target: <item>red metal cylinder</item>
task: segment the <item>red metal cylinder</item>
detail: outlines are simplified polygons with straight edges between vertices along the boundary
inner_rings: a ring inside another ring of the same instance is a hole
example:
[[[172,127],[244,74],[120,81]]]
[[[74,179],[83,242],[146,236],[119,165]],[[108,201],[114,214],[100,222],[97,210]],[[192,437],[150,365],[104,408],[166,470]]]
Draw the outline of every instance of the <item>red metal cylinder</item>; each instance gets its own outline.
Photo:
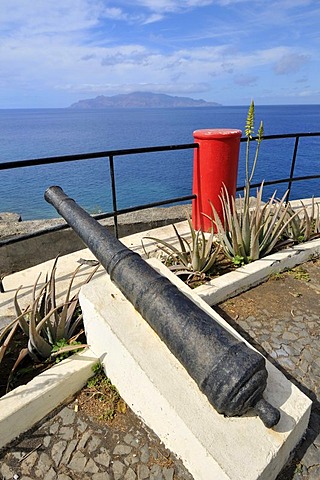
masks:
[[[195,229],[198,230],[209,231],[212,226],[211,221],[202,214],[212,215],[212,211],[209,200],[212,203],[221,219],[222,217],[222,211],[221,202],[219,197],[223,184],[225,185],[229,194],[235,197],[236,191],[237,177],[241,130],[231,129],[205,129],[193,131],[194,141],[199,144],[199,148],[195,149],[194,156],[193,183],[193,193],[198,197],[192,201],[192,222]]]

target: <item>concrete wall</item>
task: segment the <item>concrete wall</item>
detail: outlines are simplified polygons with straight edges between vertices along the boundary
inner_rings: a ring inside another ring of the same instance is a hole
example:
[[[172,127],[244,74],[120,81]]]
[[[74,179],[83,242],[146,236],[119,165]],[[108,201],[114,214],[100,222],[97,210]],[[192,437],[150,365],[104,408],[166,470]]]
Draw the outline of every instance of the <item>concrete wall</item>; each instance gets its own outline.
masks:
[[[52,226],[63,223],[60,219],[51,220],[16,222],[9,222],[0,224],[0,239],[16,237],[38,231],[44,232],[39,236],[0,247],[0,277],[22,270],[56,257],[58,255],[64,255],[85,248],[85,246],[76,234],[70,229],[52,232],[48,231]],[[148,230],[165,225],[175,223],[186,219],[188,211],[190,214],[190,206],[186,205],[164,208],[154,208],[119,216],[118,220],[119,226],[119,238],[135,233]],[[110,218],[100,222],[113,232],[113,222]]]

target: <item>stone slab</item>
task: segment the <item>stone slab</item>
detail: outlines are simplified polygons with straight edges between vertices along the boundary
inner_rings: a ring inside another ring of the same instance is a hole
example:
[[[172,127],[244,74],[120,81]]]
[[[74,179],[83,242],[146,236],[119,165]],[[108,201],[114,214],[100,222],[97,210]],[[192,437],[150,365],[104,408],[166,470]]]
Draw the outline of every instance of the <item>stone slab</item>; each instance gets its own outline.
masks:
[[[181,365],[164,344],[105,274],[82,288],[80,296],[88,342],[96,355],[101,359],[107,374],[119,390],[120,394],[137,415],[157,434],[167,447],[179,457],[196,480],[274,480],[307,427],[310,413],[311,401],[290,382],[271,364],[267,362],[269,376],[264,398],[281,410],[281,420],[274,429],[266,429],[260,419],[250,413],[240,418],[225,418],[216,412]],[[241,338],[232,328],[197,295],[157,261],[152,260],[152,266],[168,277],[215,320],[222,324],[237,337]]]

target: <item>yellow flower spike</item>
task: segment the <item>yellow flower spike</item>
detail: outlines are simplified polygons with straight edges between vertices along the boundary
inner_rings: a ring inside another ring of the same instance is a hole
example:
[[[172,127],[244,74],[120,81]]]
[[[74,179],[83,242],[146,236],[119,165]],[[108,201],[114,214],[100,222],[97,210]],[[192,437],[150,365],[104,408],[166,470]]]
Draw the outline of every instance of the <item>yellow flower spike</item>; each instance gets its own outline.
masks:
[[[247,138],[251,139],[253,134],[254,134],[254,101],[252,100],[249,108],[247,117],[246,121],[245,130],[245,134]]]

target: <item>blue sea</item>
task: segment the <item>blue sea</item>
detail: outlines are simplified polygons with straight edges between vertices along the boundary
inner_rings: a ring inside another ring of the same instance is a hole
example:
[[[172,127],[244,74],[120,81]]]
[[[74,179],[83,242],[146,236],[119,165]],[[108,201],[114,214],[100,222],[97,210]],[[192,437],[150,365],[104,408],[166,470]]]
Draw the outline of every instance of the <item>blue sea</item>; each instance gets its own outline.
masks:
[[[158,109],[108,109],[98,110],[46,109],[0,110],[0,163],[34,158],[140,147],[189,143],[193,142],[192,132],[197,129],[208,128],[237,128],[244,131],[248,107],[221,107]],[[59,185],[83,207],[92,213],[112,210],[108,162],[104,158],[83,161],[0,171],[0,212],[18,212],[23,220],[56,217],[56,211],[42,199],[44,192],[50,185]],[[116,185],[118,197],[118,209],[174,197],[192,194],[192,172],[193,150],[135,155],[115,158]],[[256,106],[256,127],[263,119],[265,135],[320,131],[320,105],[292,105],[288,106]],[[288,178],[295,139],[263,141],[254,181]],[[300,139],[295,176],[320,174],[320,136]],[[303,182],[296,182],[293,187],[291,199],[320,196],[320,179]],[[244,144],[242,144],[239,169],[239,185],[244,183]],[[280,196],[286,188],[280,185],[266,189],[266,195],[270,195],[276,187]]]

